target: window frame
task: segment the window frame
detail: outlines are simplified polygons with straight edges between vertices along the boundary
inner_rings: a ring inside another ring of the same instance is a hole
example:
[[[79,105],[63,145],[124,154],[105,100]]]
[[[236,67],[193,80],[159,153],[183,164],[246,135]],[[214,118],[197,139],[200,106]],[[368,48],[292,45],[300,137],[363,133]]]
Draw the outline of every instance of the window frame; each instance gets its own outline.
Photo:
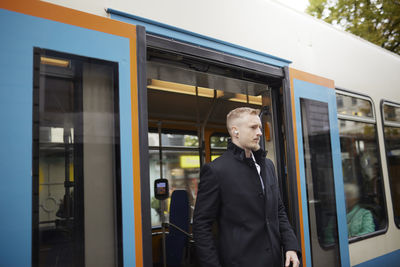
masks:
[[[370,119],[363,117],[336,114],[338,115],[338,128],[339,126],[339,120],[349,120],[357,122],[367,123],[375,125],[375,137],[377,148],[377,162],[379,162],[379,168],[378,172],[381,178],[382,195],[383,203],[383,213],[385,217],[384,226],[382,229],[360,236],[353,237],[348,239],[349,244],[371,238],[376,236],[385,234],[388,230],[389,222],[386,197],[385,183],[383,175],[383,167],[381,153],[381,144],[379,140],[378,125],[375,108],[374,102],[372,98],[367,95],[350,91],[339,87],[335,87],[335,94],[340,94],[361,99],[366,100],[371,103],[373,117]],[[340,139],[340,133],[339,136]]]
[[[386,141],[385,126],[394,127],[398,127],[400,130],[400,121],[399,123],[388,121],[387,123],[385,120],[384,109],[384,105],[387,104],[400,108],[400,103],[397,103],[389,100],[383,99],[380,102],[381,119],[382,123],[382,128],[384,144],[385,154],[385,160],[387,172],[388,172],[389,186],[390,192],[389,190],[391,201],[392,201],[393,221],[398,230],[399,228],[400,230],[400,224],[396,224],[394,216],[395,216],[394,210],[393,199],[393,194],[391,184],[391,177],[389,173],[387,154],[387,146]]]

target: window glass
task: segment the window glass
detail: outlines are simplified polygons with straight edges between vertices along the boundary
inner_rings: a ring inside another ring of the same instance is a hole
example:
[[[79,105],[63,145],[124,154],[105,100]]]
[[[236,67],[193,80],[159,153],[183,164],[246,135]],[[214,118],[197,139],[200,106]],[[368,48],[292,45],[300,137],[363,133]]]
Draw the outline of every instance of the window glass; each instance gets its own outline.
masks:
[[[383,188],[382,179],[380,175],[380,162],[378,156],[378,150],[376,136],[376,126],[373,124],[339,119],[340,123],[339,130],[341,147],[343,178],[345,187],[346,203],[348,218],[355,220],[362,213],[366,214],[363,218],[369,217],[368,222],[364,222],[364,227],[359,229],[352,228],[348,230],[349,238],[364,235],[384,228],[386,224],[385,206],[383,196]],[[352,216],[354,212],[354,219]]]
[[[117,73],[117,65],[113,63],[84,58],[48,51],[35,49],[36,62],[40,62],[34,72],[34,78],[39,87],[34,87],[34,104],[33,109],[34,117],[39,119],[33,121],[33,189],[34,193],[33,206],[33,265],[45,266],[114,266],[121,262],[122,250],[118,250],[121,244],[120,227],[121,216],[120,211],[119,189],[120,185],[119,166],[118,88],[115,82]],[[65,63],[64,65],[54,65],[52,58]]]
[[[340,257],[338,239],[336,204],[333,170],[328,105],[327,103],[308,99],[300,99],[303,137],[304,159],[308,204],[308,211],[313,265],[318,266],[340,266]]]
[[[383,181],[381,175],[381,165],[379,155],[376,125],[373,121],[369,122],[361,121],[361,117],[366,116],[374,120],[372,106],[370,101],[352,96],[345,96],[337,93],[338,115],[338,119],[341,150],[342,166],[348,226],[348,233],[349,239],[369,234],[385,228],[386,224],[386,212],[383,189]],[[348,117],[341,115],[353,115],[352,119],[347,119]],[[343,101],[343,105],[339,107],[340,101]]]
[[[394,214],[395,223],[400,229],[400,123],[397,127],[393,122],[391,126],[386,125],[384,126],[385,140],[386,156],[389,175],[391,191],[392,202]],[[399,114],[400,108],[384,104],[384,110],[385,122],[391,122],[399,120]]]
[[[190,218],[192,218],[197,192],[197,188],[200,172],[200,159],[198,149],[198,136],[187,134],[166,134],[162,133],[162,147],[167,147],[172,145],[173,149],[162,149],[162,169],[163,177],[169,180],[170,197],[174,190],[184,190],[188,193],[190,213]],[[152,226],[156,227],[161,225],[161,213],[164,212],[166,221],[168,221],[170,198],[166,200],[167,204],[164,211],[161,210],[161,204],[159,200],[155,199],[153,189],[151,186],[151,216]],[[156,179],[160,178],[160,156],[159,147],[152,147],[149,152],[150,179],[151,185],[153,184]],[[179,150],[179,147],[194,148],[191,150]],[[148,133],[154,136],[157,135],[158,139],[158,133]]]
[[[373,114],[371,102],[365,99],[357,98],[351,96],[340,94],[336,94],[337,106],[337,108],[338,114],[343,115],[362,117],[366,117],[373,118]]]
[[[385,121],[390,122],[395,122],[400,123],[400,107],[386,104],[383,105],[384,110],[383,112]]]
[[[220,134],[215,134],[210,137],[211,157],[211,161],[215,160],[217,158],[223,154],[227,149],[228,141],[230,137],[228,135]]]
[[[211,148],[221,148],[226,149],[227,147],[229,136],[222,136],[214,135],[210,137],[210,142]]]
[[[150,132],[148,134],[148,145],[151,146],[159,146],[159,137],[158,133],[154,133]]]
[[[188,147],[193,147],[195,148],[199,146],[199,144],[198,137],[195,135],[171,133],[163,133],[162,132],[161,137],[162,146]],[[159,137],[158,133],[149,132],[148,137],[149,142],[149,146],[159,146]]]

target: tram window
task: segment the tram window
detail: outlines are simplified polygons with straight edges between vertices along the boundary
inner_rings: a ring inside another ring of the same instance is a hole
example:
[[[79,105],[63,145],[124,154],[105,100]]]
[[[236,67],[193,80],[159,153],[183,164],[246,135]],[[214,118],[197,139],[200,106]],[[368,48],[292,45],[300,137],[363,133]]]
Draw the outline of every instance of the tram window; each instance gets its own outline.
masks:
[[[176,133],[162,133],[162,147],[162,168],[163,178],[167,178],[169,182],[170,196],[174,190],[182,189],[187,191],[188,193],[190,209],[190,215],[192,215],[197,194],[197,188],[200,170],[200,161],[198,143],[198,139],[197,135]],[[158,139],[158,133],[149,132],[149,139],[153,140],[151,144],[157,144],[157,146],[149,146],[150,183],[153,184],[155,179],[160,178],[160,149]],[[161,225],[161,214],[163,211],[166,216],[166,221],[168,221],[169,204],[167,205],[166,210],[162,211],[161,208],[160,201],[154,197],[154,193],[151,189],[151,220],[153,228]],[[154,141],[156,136],[157,138],[157,142]]]
[[[210,145],[212,149],[215,148],[226,149],[227,147],[229,136],[223,135],[214,135],[210,137]]]
[[[387,103],[383,103],[384,125],[385,143],[386,153],[386,157],[389,175],[391,192],[392,202],[393,207],[395,224],[400,228],[400,162],[400,106]]]
[[[189,147],[198,148],[199,144],[198,139],[198,137],[194,135],[181,134],[175,133],[163,133],[161,134],[162,142],[162,146],[181,147]],[[159,146],[159,137],[158,133],[153,133],[149,132],[148,137],[149,142],[149,146]]]
[[[120,186],[119,129],[117,70],[118,66],[114,63],[69,55],[46,50],[35,49],[34,90],[34,99],[33,112],[34,116],[33,127],[33,242],[33,265],[44,266],[115,266],[121,264],[122,257],[121,242],[121,207],[119,190]],[[47,63],[49,58],[66,64],[57,66]]]
[[[349,239],[369,234],[386,228],[386,211],[383,190],[383,182],[381,174],[381,165],[379,157],[376,124],[373,114],[372,104],[369,100],[352,95],[347,95],[337,94],[337,99],[343,99],[344,104],[342,108],[338,107],[339,129],[344,187],[345,192]]]
[[[229,136],[224,134],[215,134],[210,137],[211,157],[211,161],[217,158],[223,154],[226,151],[229,138]]]
[[[387,104],[384,104],[383,107],[383,111],[385,122],[393,122],[400,123],[400,107]]]
[[[373,112],[372,107],[370,101],[366,100],[367,99],[358,98],[347,95],[337,93],[336,95],[337,107],[338,114],[343,115],[351,116],[364,117],[373,118]]]

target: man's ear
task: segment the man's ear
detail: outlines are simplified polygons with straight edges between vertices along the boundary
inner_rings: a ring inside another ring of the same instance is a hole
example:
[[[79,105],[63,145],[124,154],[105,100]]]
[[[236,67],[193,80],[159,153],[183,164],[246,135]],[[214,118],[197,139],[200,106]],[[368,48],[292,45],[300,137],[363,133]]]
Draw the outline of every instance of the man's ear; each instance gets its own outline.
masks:
[[[232,131],[231,131],[233,136],[237,137],[239,133],[239,132],[236,126],[232,126]]]

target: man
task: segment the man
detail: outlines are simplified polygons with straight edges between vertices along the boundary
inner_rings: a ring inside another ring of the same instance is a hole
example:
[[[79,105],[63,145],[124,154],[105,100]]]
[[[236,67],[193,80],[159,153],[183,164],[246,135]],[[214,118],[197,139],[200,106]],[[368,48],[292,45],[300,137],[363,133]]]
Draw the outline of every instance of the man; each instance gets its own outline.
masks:
[[[281,266],[281,247],[285,253],[285,266],[299,266],[299,260],[296,254],[300,251],[297,240],[289,223],[281,200],[273,163],[265,157],[265,153],[260,149],[259,142],[262,135],[260,118],[258,116],[259,110],[248,108],[238,108],[231,111],[227,116],[227,126],[231,139],[228,144],[227,151],[220,157],[203,167],[201,171],[199,187],[194,214],[193,230],[198,259],[202,267],[276,267]],[[216,245],[212,233],[212,225],[215,220],[218,225],[218,234]]]

